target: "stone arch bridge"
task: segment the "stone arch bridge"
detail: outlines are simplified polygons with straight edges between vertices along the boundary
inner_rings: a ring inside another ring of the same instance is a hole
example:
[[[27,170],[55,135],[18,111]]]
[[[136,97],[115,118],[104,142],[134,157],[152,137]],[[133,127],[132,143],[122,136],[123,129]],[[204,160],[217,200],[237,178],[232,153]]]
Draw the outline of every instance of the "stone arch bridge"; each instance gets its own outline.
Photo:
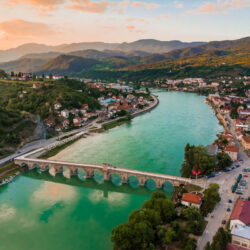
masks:
[[[77,175],[80,169],[85,172],[85,178],[92,178],[96,170],[103,174],[104,181],[109,181],[112,174],[118,174],[121,179],[121,183],[128,183],[130,177],[133,176],[137,178],[140,186],[144,186],[147,180],[152,179],[155,183],[157,188],[162,188],[166,182],[170,182],[174,186],[189,184],[196,184],[194,180],[186,178],[168,175],[156,173],[149,172],[116,167],[109,164],[97,165],[92,164],[78,163],[59,161],[39,159],[27,158],[22,156],[14,159],[14,163],[22,167],[27,166],[30,170],[34,168],[39,167],[42,172],[48,170],[51,175],[55,175],[58,173],[62,173],[66,178],[70,178],[71,175]]]

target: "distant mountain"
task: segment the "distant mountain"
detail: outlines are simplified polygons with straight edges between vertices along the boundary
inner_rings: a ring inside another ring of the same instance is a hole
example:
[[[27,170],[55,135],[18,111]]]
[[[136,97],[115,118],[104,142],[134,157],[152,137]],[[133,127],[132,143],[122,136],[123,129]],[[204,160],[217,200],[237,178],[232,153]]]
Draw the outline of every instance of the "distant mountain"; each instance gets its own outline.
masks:
[[[145,40],[140,40],[130,43],[114,43],[92,42],[75,43],[69,44],[64,44],[57,46],[48,46],[43,44],[39,44],[31,43],[22,45],[16,48],[5,50],[0,50],[0,62],[5,62],[15,60],[26,55],[26,54],[43,53],[54,52],[67,53],[75,51],[86,50],[99,50],[97,51],[113,50],[120,51],[128,53],[132,51],[139,51],[149,53],[162,53],[170,51],[176,49],[199,45],[204,44],[203,42],[199,42],[187,43],[179,41],[161,41],[150,39]],[[120,56],[125,56],[123,55],[117,55]]]
[[[35,71],[43,65],[49,61],[49,59],[45,59],[27,58],[24,58],[20,59],[4,63],[0,63],[0,69],[2,69],[8,72],[14,71],[15,72],[31,72]]]
[[[96,60],[92,59],[88,59],[80,57],[69,55],[61,55],[51,60],[35,71],[38,73],[50,73],[63,75],[64,74],[81,72],[81,71],[89,69],[94,65],[100,63]]]
[[[244,67],[250,65],[250,37],[229,41],[215,41],[193,47],[178,49],[173,50],[167,53],[150,53],[139,50],[129,50],[131,45],[136,49],[144,47],[153,52],[158,46],[158,50],[166,48],[166,44],[175,44],[175,46],[180,46],[180,43],[162,42],[155,40],[142,40],[129,44],[121,44],[120,50],[105,50],[101,51],[92,49],[75,51],[66,54],[61,52],[48,52],[37,54],[27,54],[18,60],[0,64],[0,68],[8,71],[19,71],[43,73],[52,73],[63,74],[76,73],[87,70],[130,70],[135,71],[148,69],[181,68],[187,66],[193,67],[199,66],[233,65],[243,65]]]
[[[210,42],[206,44],[194,47],[185,48],[171,51],[160,55],[153,55],[147,56],[143,58],[144,63],[134,66],[130,66],[124,69],[126,70],[139,70],[161,68],[169,67],[175,64],[179,65],[184,64],[191,66],[198,65],[215,65],[226,64],[231,65],[238,64],[246,66],[250,66],[250,37],[246,37],[241,39],[229,41]],[[155,59],[155,62],[152,60]]]
[[[173,41],[162,41],[151,39],[147,39],[143,40],[139,40],[131,43],[123,43],[117,46],[116,49],[119,50],[123,51],[136,50],[146,51],[152,53],[163,53],[176,49],[177,49],[196,46],[201,45],[206,43],[202,42],[194,42],[188,43],[175,40]]]

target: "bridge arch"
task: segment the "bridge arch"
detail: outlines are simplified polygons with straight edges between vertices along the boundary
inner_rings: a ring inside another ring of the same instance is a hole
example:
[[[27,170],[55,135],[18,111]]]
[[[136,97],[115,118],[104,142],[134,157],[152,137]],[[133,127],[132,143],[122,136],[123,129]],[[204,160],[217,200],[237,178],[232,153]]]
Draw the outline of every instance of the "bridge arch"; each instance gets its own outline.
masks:
[[[65,178],[70,179],[71,177],[71,169],[67,167],[63,166],[62,169],[62,173]]]
[[[85,181],[87,177],[87,174],[85,170],[81,168],[78,168],[77,171],[77,175],[80,180]]]
[[[93,175],[92,175],[94,180],[98,183],[99,183],[99,184],[104,182],[104,174],[100,171],[96,169],[96,170],[93,171]]]
[[[166,192],[168,193],[172,193],[174,190],[174,186],[171,182],[167,181],[166,181],[162,184],[162,189]]]
[[[149,179],[146,179],[145,184],[146,187],[151,191],[155,190],[157,188],[157,184],[155,180],[151,178],[147,178]]]
[[[63,167],[61,166],[57,167],[52,165],[49,166],[49,171],[50,175],[55,176],[57,175],[55,174],[61,173],[63,171]]]
[[[32,164],[31,163],[31,168],[29,165],[29,169],[32,169],[30,170],[35,169],[39,169],[40,167],[40,165],[36,163]]]
[[[128,177],[127,182],[132,188],[138,188],[140,184],[138,178],[135,176],[132,175]]]
[[[120,174],[116,173],[112,173],[108,175],[108,180],[110,180],[115,186],[119,186],[122,185],[123,181],[122,176]]]

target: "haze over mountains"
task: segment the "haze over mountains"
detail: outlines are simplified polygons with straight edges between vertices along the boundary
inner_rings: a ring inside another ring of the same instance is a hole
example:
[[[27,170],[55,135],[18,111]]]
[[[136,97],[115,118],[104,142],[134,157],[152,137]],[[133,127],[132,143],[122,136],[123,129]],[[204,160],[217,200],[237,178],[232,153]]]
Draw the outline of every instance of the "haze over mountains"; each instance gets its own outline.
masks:
[[[93,42],[86,42],[80,43],[64,44],[56,46],[50,46],[42,44],[37,44],[31,43],[22,45],[16,48],[5,50],[0,50],[0,62],[5,62],[18,59],[23,56],[27,54],[36,53],[57,52],[61,53],[67,53],[75,51],[84,50],[96,50],[100,51],[107,50],[130,51],[138,50],[141,51],[146,51],[149,53],[162,53],[170,51],[176,49],[199,45],[204,44],[203,42],[192,42],[190,43],[178,41],[161,41],[150,39],[143,40],[139,40],[134,42],[128,43],[115,43]]]
[[[207,43],[199,42],[189,43],[185,43],[178,41],[170,41],[166,42],[149,39],[136,41],[131,43],[114,44],[100,43],[80,43],[67,45],[53,46],[39,45],[35,44],[29,45],[24,45],[14,49],[4,51],[0,51],[0,58],[5,58],[8,53],[13,57],[19,57],[19,59],[3,63],[0,63],[0,68],[9,72],[14,71],[45,73],[67,74],[76,73],[87,70],[138,70],[154,68],[162,68],[181,63],[184,59],[194,64],[200,63],[213,64],[221,63],[233,65],[235,64],[247,66],[250,66],[250,36],[242,39],[227,41],[215,41]]]

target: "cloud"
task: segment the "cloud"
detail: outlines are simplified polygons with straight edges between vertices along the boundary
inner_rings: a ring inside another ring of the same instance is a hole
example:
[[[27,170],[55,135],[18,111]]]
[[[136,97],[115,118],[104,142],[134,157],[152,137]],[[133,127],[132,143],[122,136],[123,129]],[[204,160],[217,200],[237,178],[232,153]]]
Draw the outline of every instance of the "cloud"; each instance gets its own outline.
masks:
[[[53,34],[54,34],[53,30],[46,24],[38,22],[31,22],[20,19],[14,19],[6,21],[0,22],[0,29],[5,35],[9,35],[15,37],[33,37],[40,36],[38,37],[45,36],[49,36]]]
[[[143,18],[127,18],[127,21],[130,22],[145,22],[145,19]]]
[[[52,11],[55,10],[56,7],[65,3],[67,1],[65,0],[9,0],[4,3],[5,6],[9,6],[24,5],[29,5],[36,9],[39,13],[40,16],[50,16],[50,15],[45,13],[48,11]]]
[[[234,10],[242,8],[250,7],[250,0],[217,0],[217,3],[209,2],[203,5],[199,8],[195,10],[190,10],[185,13],[226,13],[232,10]]]
[[[128,25],[127,28],[130,32],[131,31],[135,30],[135,26],[133,25]]]
[[[183,8],[183,3],[177,3],[176,6],[176,8],[180,8],[179,9]]]
[[[137,2],[133,2],[132,5],[133,7],[137,8],[141,8],[152,9],[159,8],[160,6],[160,5],[152,3]]]
[[[161,15],[157,17],[155,18],[159,20],[165,19],[169,19],[167,18],[171,17],[167,14],[163,14],[165,15]]]
[[[97,2],[93,2],[89,0],[72,0],[70,1],[74,4],[68,5],[67,4],[67,8],[84,12],[97,13],[101,13],[105,12],[110,4],[109,2],[105,1]]]

